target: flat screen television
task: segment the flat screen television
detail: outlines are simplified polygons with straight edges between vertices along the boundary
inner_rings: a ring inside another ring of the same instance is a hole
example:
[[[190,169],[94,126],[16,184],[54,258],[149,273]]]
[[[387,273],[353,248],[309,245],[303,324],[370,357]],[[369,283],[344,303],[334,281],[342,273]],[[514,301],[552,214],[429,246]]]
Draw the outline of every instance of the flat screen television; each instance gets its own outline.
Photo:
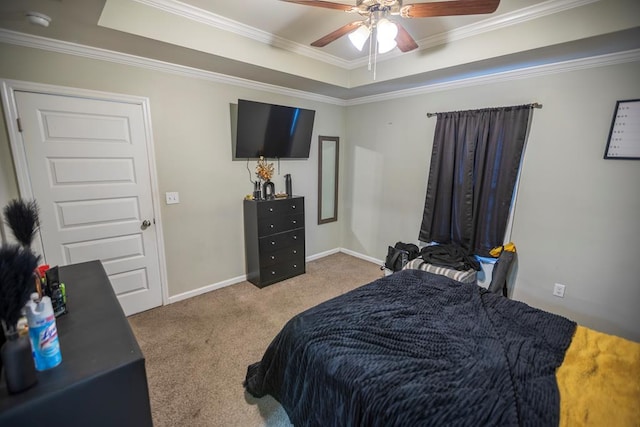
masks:
[[[239,99],[237,113],[236,144],[235,158],[258,158],[262,155],[266,158],[296,158],[301,159],[309,157],[315,113],[313,110],[277,105]]]

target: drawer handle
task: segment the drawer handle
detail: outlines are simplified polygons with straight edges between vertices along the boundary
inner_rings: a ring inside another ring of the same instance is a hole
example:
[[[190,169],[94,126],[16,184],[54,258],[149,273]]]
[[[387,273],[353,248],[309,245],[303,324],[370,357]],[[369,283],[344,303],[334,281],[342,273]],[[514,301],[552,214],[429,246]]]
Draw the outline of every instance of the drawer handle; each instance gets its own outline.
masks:
[[[270,228],[274,229],[272,228],[274,228],[274,224],[270,224]]]
[[[275,256],[272,255],[271,258],[271,260],[275,260]]]
[[[297,240],[297,236],[293,236],[293,239],[296,240]]]
[[[274,245],[275,245],[275,241],[271,241],[271,244]]]
[[[296,209],[296,205],[292,205],[292,209]]]
[[[293,254],[297,254],[297,250],[293,250]]]
[[[274,275],[277,273],[274,271],[272,271],[271,274]]]
[[[272,212],[273,212],[273,208],[269,208],[269,211]]]
[[[293,268],[297,268],[297,265],[295,264],[294,263]]]
[[[297,221],[295,220],[292,221],[293,224],[297,224]]]

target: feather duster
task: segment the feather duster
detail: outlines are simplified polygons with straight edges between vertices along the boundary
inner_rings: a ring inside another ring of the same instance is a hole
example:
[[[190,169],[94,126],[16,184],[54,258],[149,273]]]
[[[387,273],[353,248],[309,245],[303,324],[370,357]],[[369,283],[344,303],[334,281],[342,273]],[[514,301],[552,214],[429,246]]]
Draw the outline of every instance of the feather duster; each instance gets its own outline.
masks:
[[[17,245],[5,245],[0,248],[0,318],[4,321],[7,328],[14,328],[20,317],[20,312],[28,300],[30,295],[34,289],[34,271],[37,266],[39,258],[30,250]]]
[[[6,223],[12,231],[16,239],[25,247],[30,247],[34,236],[39,227],[39,208],[35,200],[29,201],[24,201],[20,199],[13,199],[4,209],[4,214]]]

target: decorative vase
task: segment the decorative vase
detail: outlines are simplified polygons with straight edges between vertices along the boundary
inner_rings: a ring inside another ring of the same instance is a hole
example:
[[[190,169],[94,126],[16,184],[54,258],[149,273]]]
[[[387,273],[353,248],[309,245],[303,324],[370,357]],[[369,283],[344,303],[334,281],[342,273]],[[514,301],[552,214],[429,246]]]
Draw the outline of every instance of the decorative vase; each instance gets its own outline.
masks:
[[[285,177],[285,185],[287,197],[293,197],[292,186],[291,174],[286,174]]]
[[[5,379],[8,391],[13,394],[21,392],[33,386],[37,381],[36,371],[31,349],[30,339],[26,336],[20,336],[15,328],[11,328],[7,331],[5,331],[6,341],[2,346],[0,353],[5,373]]]
[[[274,183],[269,180],[268,180],[264,182],[263,187],[263,199],[267,200],[268,199],[273,199],[275,196],[275,187]]]

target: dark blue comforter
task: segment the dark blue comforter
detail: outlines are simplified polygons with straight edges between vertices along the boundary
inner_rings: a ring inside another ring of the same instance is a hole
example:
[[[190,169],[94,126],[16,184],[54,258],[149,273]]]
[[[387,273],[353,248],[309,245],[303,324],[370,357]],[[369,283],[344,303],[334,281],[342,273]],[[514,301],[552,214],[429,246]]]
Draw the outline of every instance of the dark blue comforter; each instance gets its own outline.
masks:
[[[292,318],[270,344],[261,362],[249,366],[244,386],[257,398],[269,393],[280,402],[295,426],[410,426],[559,425],[559,396],[555,376],[556,369],[561,363],[576,326],[574,322],[486,291],[474,285],[464,285],[450,279],[419,270],[406,270],[378,280],[314,307]]]

